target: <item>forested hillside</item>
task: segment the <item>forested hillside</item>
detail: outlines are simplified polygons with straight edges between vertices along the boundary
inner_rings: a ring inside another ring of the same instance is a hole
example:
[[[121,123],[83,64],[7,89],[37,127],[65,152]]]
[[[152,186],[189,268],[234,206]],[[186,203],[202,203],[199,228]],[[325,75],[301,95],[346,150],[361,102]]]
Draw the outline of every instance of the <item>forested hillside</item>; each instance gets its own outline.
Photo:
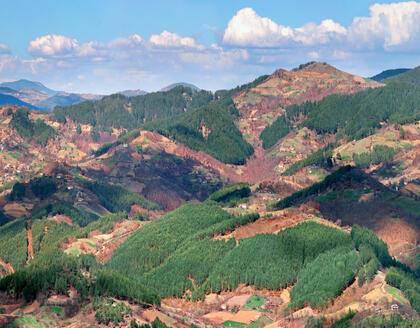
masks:
[[[47,144],[48,140],[52,138],[56,135],[56,131],[48,125],[43,121],[39,119],[35,121],[29,118],[29,111],[26,107],[21,107],[12,112],[12,119],[10,122],[10,126],[15,129],[21,137],[26,138],[31,141],[33,140],[37,143],[43,146]]]
[[[401,68],[397,69],[392,69],[386,70],[374,76],[370,77],[372,80],[380,82],[385,79],[404,73],[410,70],[411,69],[405,68]]]
[[[25,106],[26,107],[32,109],[37,110],[38,108],[15,97],[10,95],[0,93],[0,106],[7,105]]]
[[[369,89],[352,95],[331,95],[316,103],[306,103],[302,105],[289,107],[287,111],[288,118],[298,118],[299,114],[307,115],[307,119],[303,121],[302,125],[315,130],[319,133],[335,133],[340,131],[342,137],[359,139],[374,133],[375,129],[380,127],[381,122],[385,122],[389,124],[396,123],[404,124],[405,123],[414,122],[420,118],[420,109],[418,105],[420,102],[420,88],[409,84],[398,84],[394,83],[382,88]]]
[[[190,148],[197,151],[201,150],[225,163],[238,164],[244,164],[247,158],[252,155],[254,151],[251,145],[244,140],[241,133],[235,125],[232,117],[230,113],[218,103],[203,106],[197,109],[166,120],[160,120],[144,126],[147,129],[156,131],[166,136],[174,138],[177,142],[181,142]]]
[[[419,86],[420,84],[420,66],[418,66],[414,68],[406,71],[399,74],[388,77],[382,80],[381,82],[385,83],[396,82],[408,83],[413,84]]]
[[[193,298],[203,298],[206,293],[233,290],[241,283],[252,285],[258,288],[278,289],[293,284],[300,270],[325,251],[345,246],[350,250],[352,244],[350,236],[340,230],[328,227],[312,222],[307,222],[283,231],[276,235],[260,235],[242,240],[235,248],[235,242],[214,241],[207,239],[217,233],[228,233],[234,226],[244,224],[259,217],[234,218],[216,206],[202,205],[187,205],[151,223],[131,236],[115,253],[109,266],[132,278],[157,289],[161,295],[181,297],[189,289]],[[352,260],[347,277],[338,284],[334,293],[339,293],[355,275],[358,268],[358,260]],[[337,295],[326,295],[326,300]],[[195,284],[190,284],[192,278]]]
[[[326,97],[318,102],[306,102],[300,105],[291,105],[286,108],[286,116],[280,116],[273,124],[266,127],[260,135],[264,148],[269,148],[288,133],[289,127],[294,124],[299,128],[304,127],[314,130],[320,134],[331,134],[338,133],[338,138],[353,139],[361,139],[374,133],[376,129],[381,127],[381,124],[404,124],[417,121],[420,117],[420,110],[418,105],[420,101],[420,88],[414,85],[402,83],[391,83],[385,87],[368,89],[354,94],[344,95],[334,94]]]
[[[65,122],[67,116],[77,122],[105,128],[113,127],[131,129],[159,118],[163,118],[179,114],[190,108],[196,108],[211,101],[213,97],[211,93],[206,91],[193,91],[189,88],[179,86],[165,92],[157,92],[139,96],[131,97],[127,97],[121,94],[115,94],[92,102],[88,101],[64,107],[60,106],[54,107],[53,116],[58,122]]]

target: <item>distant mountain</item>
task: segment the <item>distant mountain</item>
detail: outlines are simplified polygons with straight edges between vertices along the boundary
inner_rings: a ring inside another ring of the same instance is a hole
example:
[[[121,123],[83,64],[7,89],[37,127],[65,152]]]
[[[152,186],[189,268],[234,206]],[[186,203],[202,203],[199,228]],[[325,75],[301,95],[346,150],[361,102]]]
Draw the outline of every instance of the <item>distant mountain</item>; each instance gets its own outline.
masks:
[[[0,93],[5,94],[14,94],[18,92],[18,91],[15,90],[8,87],[0,87]]]
[[[147,94],[147,92],[143,90],[138,89],[136,90],[126,90],[118,92],[117,93],[128,97],[139,96]]]
[[[400,74],[389,77],[381,81],[381,82],[385,83],[394,82],[401,82],[413,84],[419,86],[420,86],[420,66],[418,66],[405,72]]]
[[[22,79],[14,82],[6,82],[0,84],[0,94],[11,96],[16,98],[25,103],[31,104],[33,108],[48,110],[52,110],[56,106],[67,106],[87,100],[94,100],[99,99],[103,96],[92,94],[84,94],[68,93],[61,91],[56,91],[48,88],[39,82],[30,81]]]
[[[201,90],[201,89],[194,85],[189,83],[183,82],[177,82],[179,83],[174,83],[169,85],[165,87],[158,91],[165,92],[163,91],[168,91],[178,86],[188,87],[192,89],[193,91],[197,91]]]
[[[11,82],[5,82],[0,84],[0,87],[7,87],[15,90],[26,89],[31,89],[51,95],[56,95],[54,94],[60,93],[60,91],[56,91],[48,88],[41,83],[39,82],[22,79],[19,80]]]
[[[0,94],[0,106],[6,105],[10,105],[25,106],[31,109],[38,110],[40,109],[28,103],[24,102],[17,98],[9,95],[4,94]]]
[[[378,81],[378,82],[396,75],[398,75],[405,72],[411,70],[407,68],[400,68],[398,69],[392,69],[386,70],[374,76],[370,77],[371,80]]]
[[[57,94],[45,100],[38,103],[37,104],[38,107],[44,109],[51,110],[56,106],[65,106],[70,105],[81,102],[86,100],[85,98],[78,94],[66,94],[62,93],[64,94]]]

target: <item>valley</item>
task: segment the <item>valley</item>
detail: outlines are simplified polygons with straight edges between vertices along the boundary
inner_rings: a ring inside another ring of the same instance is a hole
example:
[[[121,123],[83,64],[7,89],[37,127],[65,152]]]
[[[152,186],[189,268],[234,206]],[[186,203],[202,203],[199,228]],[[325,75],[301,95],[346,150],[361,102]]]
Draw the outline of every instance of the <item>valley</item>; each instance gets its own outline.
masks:
[[[391,327],[416,327],[420,321],[420,243],[420,93],[417,68],[376,81],[343,72],[325,63],[309,62],[289,71],[281,69],[234,89],[211,92],[183,83],[146,94],[138,90],[57,106],[50,112],[32,110],[11,104],[0,108],[0,298],[0,326],[11,327],[244,327],[374,327],[397,322]]]

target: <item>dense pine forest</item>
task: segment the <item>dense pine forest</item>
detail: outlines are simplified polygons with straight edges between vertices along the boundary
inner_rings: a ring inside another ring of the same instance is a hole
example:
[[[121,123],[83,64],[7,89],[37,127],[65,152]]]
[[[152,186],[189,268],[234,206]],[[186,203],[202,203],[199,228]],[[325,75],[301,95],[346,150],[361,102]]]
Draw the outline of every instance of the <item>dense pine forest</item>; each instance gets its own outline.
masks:
[[[190,148],[198,151],[201,150],[225,163],[238,164],[244,164],[247,158],[253,154],[254,150],[252,146],[245,141],[241,133],[235,125],[231,114],[218,103],[203,106],[197,109],[180,115],[176,117],[160,121],[156,121],[143,127],[147,129],[156,131],[186,145]]]
[[[115,94],[96,101],[88,101],[68,106],[55,106],[53,113],[53,117],[59,122],[65,122],[67,117],[77,122],[105,128],[111,127],[131,129],[158,118],[170,117],[181,113],[190,108],[197,108],[202,105],[207,104],[212,100],[213,96],[210,92],[204,91],[194,91],[188,87],[178,86],[166,92],[157,92],[139,96],[129,97],[119,94]]]
[[[374,133],[376,128],[380,128],[382,123],[393,124],[404,124],[417,121],[420,117],[420,110],[418,106],[420,99],[420,90],[418,86],[404,83],[391,83],[384,87],[375,88],[349,95],[334,94],[326,97],[318,102],[306,102],[300,105],[291,105],[286,108],[286,116],[281,116],[272,124],[266,127],[260,135],[264,148],[269,148],[288,133],[289,127],[294,124],[298,127],[306,127],[315,131],[320,134],[330,134],[337,133],[337,139],[345,139],[350,140],[363,138]]]
[[[26,138],[31,141],[32,140],[41,145],[44,146],[47,144],[48,140],[52,139],[57,133],[53,128],[46,124],[43,120],[39,119],[35,121],[29,118],[29,110],[25,107],[21,107],[12,112],[12,119],[10,122],[10,126],[15,129],[21,137]]]

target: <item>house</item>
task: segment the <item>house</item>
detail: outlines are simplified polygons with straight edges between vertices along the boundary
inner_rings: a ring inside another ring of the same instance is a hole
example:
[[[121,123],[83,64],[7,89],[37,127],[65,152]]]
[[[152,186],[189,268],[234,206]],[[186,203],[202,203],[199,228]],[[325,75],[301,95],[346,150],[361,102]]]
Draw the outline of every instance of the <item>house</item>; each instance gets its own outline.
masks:
[[[240,203],[239,206],[239,208],[246,209],[248,208],[248,204],[244,203]]]
[[[398,311],[399,309],[399,308],[398,304],[395,304],[395,303],[391,305],[391,311]]]

